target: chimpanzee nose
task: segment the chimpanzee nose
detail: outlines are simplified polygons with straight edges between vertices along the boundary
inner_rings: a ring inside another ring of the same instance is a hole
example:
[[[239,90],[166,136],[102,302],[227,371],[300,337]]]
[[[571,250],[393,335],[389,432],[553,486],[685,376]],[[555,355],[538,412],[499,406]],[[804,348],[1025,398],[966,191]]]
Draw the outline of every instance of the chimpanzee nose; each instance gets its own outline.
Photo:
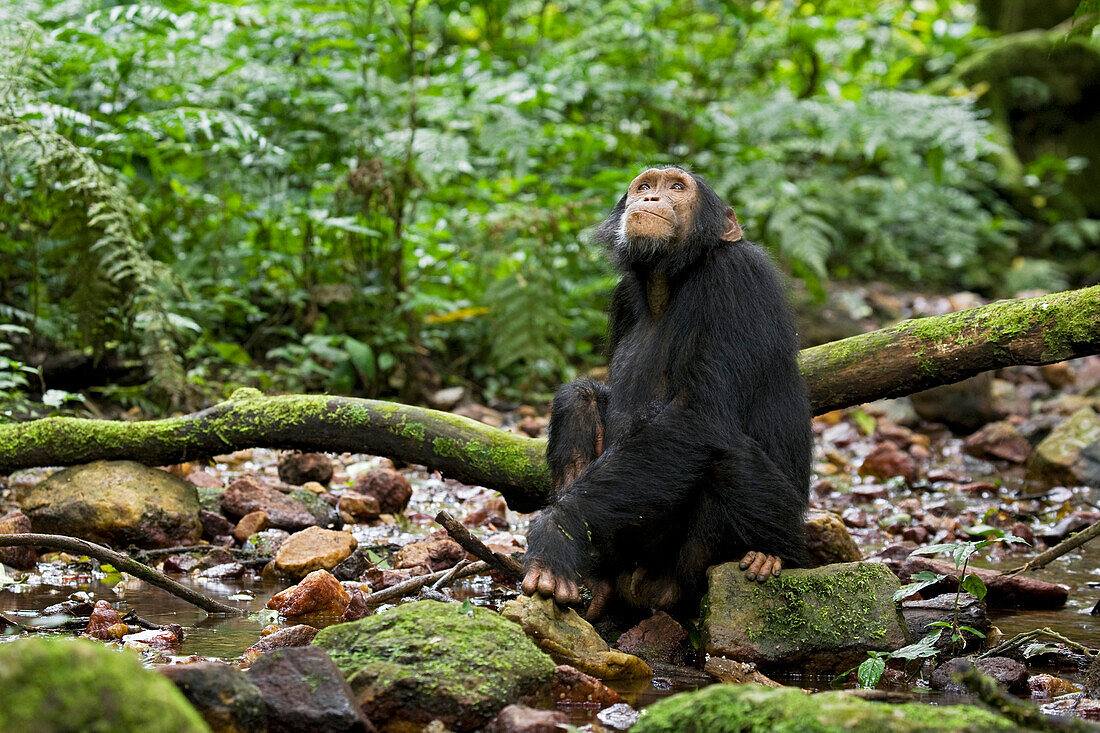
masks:
[[[657,202],[655,201],[660,201],[660,195],[656,194],[652,194],[644,197],[643,200],[647,202],[652,201]]]

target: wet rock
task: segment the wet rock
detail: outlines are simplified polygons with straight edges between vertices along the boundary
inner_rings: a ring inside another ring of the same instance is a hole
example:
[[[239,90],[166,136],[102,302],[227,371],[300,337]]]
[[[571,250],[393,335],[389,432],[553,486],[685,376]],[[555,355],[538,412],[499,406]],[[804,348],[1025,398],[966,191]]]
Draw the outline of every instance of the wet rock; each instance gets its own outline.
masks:
[[[312,642],[319,630],[314,627],[303,624],[300,624],[281,629],[262,638],[246,650],[242,656],[245,662],[251,663],[258,659],[260,655],[278,648],[306,646]]]
[[[520,628],[491,611],[477,607],[465,611],[461,604],[420,601],[403,604],[362,620],[328,627],[318,634],[313,644],[327,650],[354,690],[357,700],[369,719],[386,722],[387,728],[423,726],[435,719],[454,730],[472,730],[489,722],[503,707],[525,695],[547,690],[553,675],[554,663],[525,636]]]
[[[299,530],[314,525],[316,521],[312,513],[299,501],[268,486],[255,476],[245,475],[233,481],[221,496],[220,500],[222,509],[228,515],[239,518],[258,510],[265,511],[272,527],[293,531]]]
[[[119,640],[129,632],[129,627],[122,619],[119,613],[111,607],[110,603],[104,600],[96,602],[84,633],[85,636],[102,640]]]
[[[917,467],[913,458],[907,453],[901,450],[895,442],[887,440],[875,446],[865,458],[859,469],[859,474],[884,480],[894,477],[900,477],[910,484],[917,478]]]
[[[1100,513],[1092,511],[1078,511],[1070,514],[1048,529],[1042,532],[1041,536],[1044,542],[1052,546],[1064,540],[1071,535],[1083,530],[1100,519]]]
[[[291,536],[287,531],[279,529],[269,529],[254,533],[242,544],[242,549],[248,550],[252,554],[258,557],[273,557],[281,546]]]
[[[210,567],[200,573],[200,577],[215,579],[237,579],[242,577],[245,571],[244,565],[236,561],[232,561]]]
[[[1029,691],[1027,686],[1028,674],[1026,666],[1015,660],[1004,657],[974,658],[957,657],[943,663],[932,672],[930,682],[931,688],[953,693],[962,693],[967,689],[953,678],[971,664],[979,671],[991,677],[1011,692],[1017,694],[1025,694]]]
[[[310,527],[292,535],[281,544],[275,555],[274,563],[278,571],[290,577],[299,578],[319,569],[331,570],[351,555],[358,545],[358,541],[348,532],[323,529],[319,527]]]
[[[597,719],[606,727],[616,730],[628,730],[637,722],[640,716],[639,713],[626,703],[618,703],[597,713]]]
[[[847,530],[843,521],[831,512],[812,512],[807,517],[804,527],[807,549],[814,567],[836,563],[860,561],[862,554]]]
[[[809,695],[796,688],[786,687],[776,689],[752,685],[713,685],[700,690],[677,694],[650,705],[636,725],[631,729],[632,733],[732,733],[736,731],[816,731],[820,733],[839,733],[846,731],[905,733],[985,733],[1019,731],[1019,725],[997,714],[974,706],[933,706],[920,702],[895,704],[865,701],[843,691],[832,691]]]
[[[278,649],[265,654],[256,661],[247,672],[248,679],[259,688],[267,707],[269,733],[318,733],[322,731],[338,733],[365,733],[376,730],[363,713],[342,673],[323,649],[313,646],[303,646]]]
[[[351,596],[339,581],[326,570],[317,570],[308,574],[301,582],[274,595],[265,606],[277,611],[287,618],[310,616],[339,618],[350,604]]]
[[[497,428],[501,427],[504,421],[503,416],[500,412],[491,408],[472,403],[455,408],[452,412],[457,415],[469,418]]]
[[[213,471],[204,469],[200,469],[191,473],[186,476],[185,480],[199,488],[218,489],[223,489],[223,483],[220,477]]]
[[[503,498],[495,494],[489,495],[480,495],[466,504],[471,507],[469,513],[462,521],[465,526],[484,526],[501,530],[509,528],[509,523],[506,518],[507,506]]]
[[[1017,608],[1038,609],[1062,608],[1068,597],[1068,590],[1066,586],[1050,583],[1022,575],[1009,576],[992,570],[969,567],[968,572],[976,574],[987,586],[987,594],[983,602],[991,609]],[[924,590],[922,594],[931,596],[955,592],[958,583],[956,570],[953,563],[919,556],[909,558],[900,566],[899,577],[907,584],[913,575],[923,570],[949,576],[941,582]]]
[[[556,711],[540,710],[516,704],[512,704],[504,708],[484,729],[484,733],[560,733],[568,721],[568,717],[564,712]]]
[[[440,538],[411,543],[403,547],[394,555],[393,564],[394,568],[424,569],[424,574],[452,567],[466,556],[466,551],[454,540],[449,537]]]
[[[1026,463],[1031,454],[1031,445],[1015,425],[1007,421],[998,421],[985,425],[964,440],[964,452],[980,458],[993,459],[1001,459],[1020,464]]]
[[[381,512],[379,504],[375,497],[348,490],[338,500],[337,509],[346,524],[365,523],[378,518]]]
[[[131,461],[98,461],[89,464],[67,468],[40,482],[21,498],[20,506],[29,518],[36,532],[72,535],[95,542],[124,547],[132,544],[144,548],[167,547],[197,543],[201,536],[198,495],[195,486],[165,472]]]
[[[374,612],[374,607],[368,604],[366,597],[362,590],[357,589],[350,592],[351,598],[347,606],[342,613],[340,617],[340,622],[343,623],[358,620],[369,615]]]
[[[932,624],[942,622],[951,623],[957,619],[958,624],[968,626],[988,635],[992,626],[987,613],[985,603],[966,592],[958,595],[956,608],[956,594],[945,594],[922,600],[907,600],[902,603],[902,615],[912,639],[921,639],[936,628]],[[982,639],[968,632],[962,631],[966,646],[960,651],[968,651],[979,648],[982,644]],[[943,650],[952,644],[949,634],[942,634],[936,645]]]
[[[382,590],[410,579],[412,576],[408,570],[392,570],[376,568],[370,568],[367,572],[365,578],[374,590]]]
[[[283,482],[293,485],[301,485],[311,481],[326,485],[332,480],[333,472],[332,462],[327,455],[320,453],[308,453],[290,452],[282,454],[278,463],[278,476]]]
[[[378,503],[380,512],[394,514],[402,512],[406,507],[412,494],[411,485],[406,477],[392,468],[378,467],[358,477],[352,487],[352,491],[375,498]]]
[[[302,503],[313,516],[315,525],[326,528],[338,529],[343,526],[344,521],[336,507],[338,499],[335,495],[325,492],[319,494],[304,488],[291,490],[289,497]]]
[[[608,687],[597,678],[582,672],[574,667],[567,665],[558,665],[555,669],[551,690],[553,702],[559,706],[605,707],[624,701],[621,695]]]
[[[923,420],[942,423],[955,430],[969,433],[990,422],[1000,419],[1004,415],[998,409],[993,393],[993,373],[986,372],[954,384],[944,385],[910,395],[910,400],[917,413]]]
[[[183,554],[174,554],[167,557],[162,564],[162,568],[163,572],[170,574],[188,573],[195,569],[199,566],[199,559],[191,555]]]
[[[21,570],[30,570],[35,568],[37,559],[37,550],[32,547],[2,547],[0,551],[0,564]],[[31,532],[31,520],[22,512],[17,510],[0,517],[0,534],[23,534]]]
[[[208,569],[220,565],[233,562],[235,557],[225,548],[214,548],[204,554],[200,559],[197,567],[201,570]]]
[[[173,682],[186,699],[196,708],[214,733],[264,733],[268,730],[266,707],[260,691],[239,669],[220,662],[201,662],[192,664],[171,665],[159,667],[157,671]]]
[[[909,527],[902,530],[901,535],[903,540],[912,542],[916,544],[923,544],[929,539],[930,533],[926,527],[918,525],[919,526]]]
[[[530,638],[543,650],[548,653],[560,664],[566,664],[602,679],[634,679],[652,677],[652,670],[641,658],[619,651],[612,650],[591,625],[571,609],[559,607],[552,599],[539,596],[521,596],[506,603],[500,611],[504,617],[519,624]]]
[[[751,663],[739,662],[721,657],[714,656],[707,658],[704,668],[705,672],[722,683],[731,684],[755,683],[769,687],[781,687],[782,685],[763,674]]]
[[[212,511],[204,508],[200,510],[199,516],[202,527],[202,537],[204,540],[213,541],[225,536],[230,536],[233,534],[234,524],[218,511]]]
[[[465,389],[462,385],[438,390],[428,397],[428,401],[431,406],[437,409],[444,410],[451,410],[462,400],[465,395]]]
[[[1040,710],[1044,715],[1081,718],[1093,721],[1100,721],[1100,699],[1081,697],[1073,697],[1057,700],[1041,705]]]
[[[0,720],[0,730],[15,732],[58,733],[73,731],[154,731],[166,733],[208,733],[209,729],[199,714],[168,679],[142,666],[135,654],[118,652],[92,641],[36,638],[0,644]]]
[[[266,513],[261,510],[257,510],[246,515],[240,519],[232,532],[233,537],[239,542],[243,543],[255,533],[268,529],[270,525],[270,521]]]
[[[799,665],[807,671],[840,671],[861,662],[869,651],[891,651],[907,644],[905,628],[892,596],[901,587],[896,576],[884,565],[873,563],[842,563],[809,570],[785,570],[781,576],[762,583],[748,581],[736,562],[709,569],[709,604],[702,621],[707,653],[766,666]]]
[[[359,581],[373,565],[365,553],[360,549],[356,549],[345,559],[335,566],[332,570],[333,575],[339,580],[344,581]]]
[[[1078,410],[1053,430],[1035,449],[1028,466],[1029,476],[1053,484],[1069,486],[1089,485],[1100,486],[1100,415],[1089,406]]]
[[[695,663],[697,654],[689,639],[687,631],[667,613],[661,611],[643,621],[620,636],[616,644],[617,650],[639,657],[649,664],[666,664],[682,666],[689,666]]]
[[[167,651],[177,650],[184,638],[183,627],[175,623],[166,628],[147,629],[134,633],[126,634],[122,639],[124,646],[140,651],[150,650]]]
[[[1038,674],[1029,678],[1027,684],[1031,697],[1044,699],[1057,697],[1063,695],[1081,692],[1082,688],[1063,678],[1048,674]]]

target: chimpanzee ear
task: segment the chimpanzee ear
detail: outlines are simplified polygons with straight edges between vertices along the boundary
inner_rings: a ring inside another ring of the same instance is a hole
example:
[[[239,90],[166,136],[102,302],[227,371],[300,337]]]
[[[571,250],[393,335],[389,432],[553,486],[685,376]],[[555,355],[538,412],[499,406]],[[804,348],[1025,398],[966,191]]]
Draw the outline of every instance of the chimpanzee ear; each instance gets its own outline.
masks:
[[[738,222],[733,207],[727,207],[725,212],[727,223],[726,231],[721,235],[720,239],[724,241],[733,242],[743,241],[743,232]]]

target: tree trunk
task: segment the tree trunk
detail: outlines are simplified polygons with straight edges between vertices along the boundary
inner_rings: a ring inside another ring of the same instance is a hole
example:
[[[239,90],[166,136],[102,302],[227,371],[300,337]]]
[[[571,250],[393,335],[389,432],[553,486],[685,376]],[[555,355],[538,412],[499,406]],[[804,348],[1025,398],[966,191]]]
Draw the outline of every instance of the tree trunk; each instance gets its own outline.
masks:
[[[51,418],[0,426],[0,475],[28,466],[77,464],[99,459],[135,459],[150,465],[163,465],[253,447],[381,454],[429,466],[457,480],[499,490],[514,510],[531,511],[545,505],[550,487],[544,457],[545,441],[527,438],[448,413],[389,402],[338,397],[291,395],[266,397],[254,389],[235,391],[230,400],[193,415],[134,423],[73,418]],[[995,303],[959,313],[907,321],[895,326],[808,349],[800,353],[800,367],[808,386],[815,414],[958,381],[983,371],[1018,364],[1045,364],[1100,352],[1100,285],[1041,297]]]

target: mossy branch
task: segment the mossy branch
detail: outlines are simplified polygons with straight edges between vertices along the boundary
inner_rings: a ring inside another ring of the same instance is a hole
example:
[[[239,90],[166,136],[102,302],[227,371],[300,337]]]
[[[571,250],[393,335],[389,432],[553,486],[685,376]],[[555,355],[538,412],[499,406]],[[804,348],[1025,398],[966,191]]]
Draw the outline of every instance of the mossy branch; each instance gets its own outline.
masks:
[[[517,511],[531,511],[545,504],[549,490],[544,441],[527,438],[448,413],[389,402],[325,396],[286,395],[266,397],[254,389],[237,390],[228,401],[193,415],[134,423],[71,418],[51,418],[0,426],[0,475],[24,467],[77,464],[99,459],[135,459],[150,465],[165,465],[251,447],[259,447],[381,454],[429,466],[457,480],[497,489]],[[999,302],[959,313],[907,321],[895,326],[804,350],[800,356],[800,368],[808,386],[815,414],[957,381],[984,371],[1019,364],[1044,364],[1100,352],[1100,285],[1036,298]]]

